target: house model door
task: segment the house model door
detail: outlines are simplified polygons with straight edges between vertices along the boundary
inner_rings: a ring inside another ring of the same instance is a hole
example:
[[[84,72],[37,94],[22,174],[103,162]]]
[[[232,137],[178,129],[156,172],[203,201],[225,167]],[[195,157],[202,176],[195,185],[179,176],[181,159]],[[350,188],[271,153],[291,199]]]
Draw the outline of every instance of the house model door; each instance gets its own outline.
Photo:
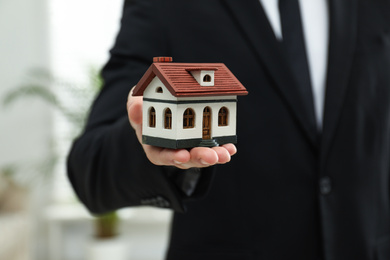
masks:
[[[211,111],[210,107],[205,107],[203,111],[203,134],[202,138],[205,139],[211,139]]]

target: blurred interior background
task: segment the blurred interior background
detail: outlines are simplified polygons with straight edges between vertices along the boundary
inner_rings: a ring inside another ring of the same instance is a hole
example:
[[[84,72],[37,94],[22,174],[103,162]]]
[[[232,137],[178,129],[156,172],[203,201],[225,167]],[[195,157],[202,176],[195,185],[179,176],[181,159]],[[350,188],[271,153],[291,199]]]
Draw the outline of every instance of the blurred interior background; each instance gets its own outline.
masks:
[[[114,41],[119,25],[123,0],[104,1],[100,0],[69,1],[51,0],[0,0],[0,260],[85,260],[113,259],[118,260],[162,260],[167,242],[170,211],[150,208],[124,209],[101,218],[92,217],[77,200],[66,178],[65,165],[66,154],[73,139],[79,133],[89,106],[100,85],[99,71],[108,58],[108,52]]]

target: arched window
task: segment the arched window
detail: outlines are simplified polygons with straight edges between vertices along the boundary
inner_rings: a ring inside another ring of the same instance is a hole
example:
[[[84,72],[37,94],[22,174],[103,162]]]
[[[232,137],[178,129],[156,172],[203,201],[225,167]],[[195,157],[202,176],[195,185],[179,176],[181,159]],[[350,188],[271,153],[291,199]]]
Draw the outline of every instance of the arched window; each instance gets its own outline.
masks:
[[[164,128],[167,129],[172,129],[172,113],[170,109],[168,108],[166,108],[164,114]]]
[[[228,118],[229,112],[227,108],[226,107],[222,107],[219,111],[218,116],[218,126],[227,126],[228,124]]]
[[[156,127],[156,113],[154,107],[151,107],[149,110],[149,127]]]
[[[195,122],[195,113],[192,108],[188,108],[184,111],[183,116],[183,128],[187,129],[190,128],[194,128]]]
[[[163,91],[162,87],[157,87],[156,89],[156,93],[163,93]]]
[[[207,74],[203,77],[203,82],[211,82],[211,76]]]

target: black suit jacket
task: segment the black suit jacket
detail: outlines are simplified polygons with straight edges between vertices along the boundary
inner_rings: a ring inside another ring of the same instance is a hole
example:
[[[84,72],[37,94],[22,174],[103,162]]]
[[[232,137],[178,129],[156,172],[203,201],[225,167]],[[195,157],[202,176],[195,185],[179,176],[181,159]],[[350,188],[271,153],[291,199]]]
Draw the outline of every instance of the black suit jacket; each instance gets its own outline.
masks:
[[[98,213],[122,207],[150,204],[170,207],[176,211],[173,219],[170,245],[167,255],[167,259],[206,260],[254,259],[269,260],[301,259],[352,260],[390,260],[390,41],[390,0],[329,0],[330,26],[329,60],[323,129],[320,134],[309,119],[310,113],[305,110],[296,85],[271,28],[258,0],[126,0],[121,28],[111,53],[111,57],[103,71],[105,85],[93,106],[85,131],[73,146],[68,162],[69,176],[79,197],[92,212]],[[249,96],[238,98],[238,152],[228,164],[202,170],[200,174],[194,170],[182,171],[169,167],[157,167],[148,162],[128,122],[125,106],[129,90],[137,83],[152,61],[152,56],[172,56],[176,62],[224,62],[250,92]],[[183,191],[182,186],[188,176],[200,176],[195,190],[190,196]]]

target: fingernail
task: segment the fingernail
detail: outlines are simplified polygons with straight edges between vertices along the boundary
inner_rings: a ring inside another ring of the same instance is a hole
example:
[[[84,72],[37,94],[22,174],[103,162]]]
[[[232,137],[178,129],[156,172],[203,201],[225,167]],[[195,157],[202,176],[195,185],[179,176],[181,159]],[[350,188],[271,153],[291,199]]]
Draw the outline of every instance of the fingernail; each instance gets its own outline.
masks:
[[[206,165],[211,165],[202,159],[200,160],[201,164]]]

